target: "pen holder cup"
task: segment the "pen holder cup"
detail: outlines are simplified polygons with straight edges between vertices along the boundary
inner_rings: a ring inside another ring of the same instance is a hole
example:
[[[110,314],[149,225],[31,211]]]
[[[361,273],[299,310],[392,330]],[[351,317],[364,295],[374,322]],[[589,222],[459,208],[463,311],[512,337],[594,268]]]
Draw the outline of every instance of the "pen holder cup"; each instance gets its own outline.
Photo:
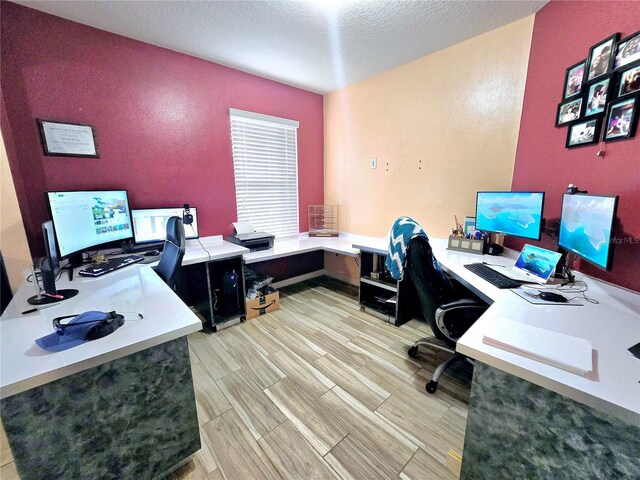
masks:
[[[485,253],[486,244],[486,240],[480,240],[457,237],[450,236],[448,240],[448,245],[447,249],[452,250],[476,254],[481,255]]]

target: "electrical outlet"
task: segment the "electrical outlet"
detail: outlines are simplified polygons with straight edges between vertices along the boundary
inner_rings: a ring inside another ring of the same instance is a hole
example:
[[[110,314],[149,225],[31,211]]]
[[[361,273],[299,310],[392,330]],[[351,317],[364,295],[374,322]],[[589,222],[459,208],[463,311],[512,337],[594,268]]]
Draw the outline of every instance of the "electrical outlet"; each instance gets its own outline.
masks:
[[[374,158],[370,160],[370,168],[372,169],[376,169],[377,167],[377,160],[378,159]]]

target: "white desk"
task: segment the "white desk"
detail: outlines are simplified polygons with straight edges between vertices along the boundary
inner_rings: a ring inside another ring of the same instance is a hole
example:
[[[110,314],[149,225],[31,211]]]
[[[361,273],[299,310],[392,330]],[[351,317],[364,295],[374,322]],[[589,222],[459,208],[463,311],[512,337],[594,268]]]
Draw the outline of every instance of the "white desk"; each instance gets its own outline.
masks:
[[[136,478],[161,477],[201,448],[186,334],[202,329],[202,323],[148,265],[127,267],[98,278],[78,277],[71,283],[64,274],[56,286],[79,289],[78,295],[37,312],[23,315],[22,311],[32,308],[25,300],[34,293],[33,285],[24,282],[0,319],[0,411],[19,475],[23,478],[59,477],[64,478],[85,478],[88,472],[104,472],[107,464],[111,476]],[[110,335],[58,352],[45,351],[35,344],[35,339],[53,333],[52,319],[59,316],[81,313],[88,310],[115,311],[125,315],[125,323]]]
[[[431,239],[432,249],[441,266],[449,273],[491,304],[490,308],[467,332],[458,342],[456,350],[470,357],[577,401],[636,425],[640,425],[640,361],[632,356],[626,349],[640,341],[640,294],[613,286],[576,272],[576,280],[584,280],[589,287],[586,295],[599,301],[598,306],[583,302],[583,306],[549,305],[532,305],[509,290],[501,290],[464,268],[464,264],[484,261],[488,263],[512,265],[517,257],[517,253],[508,249],[504,256],[477,255],[447,250],[445,239]],[[488,326],[499,317],[505,317],[518,322],[589,340],[594,348],[594,374],[587,378],[484,344],[482,338]],[[387,237],[354,244],[354,248],[363,248],[383,254],[387,253]]]
[[[0,318],[0,398],[4,398],[96,366],[192,333],[202,328],[201,322],[148,265],[144,265],[138,268],[131,266],[98,278],[89,278],[77,276],[70,283],[65,273],[55,285],[59,288],[75,288],[79,290],[79,295],[37,312],[25,315],[20,313],[34,307],[25,301],[35,293],[32,283],[23,282],[10,304]],[[34,343],[35,339],[53,332],[52,319],[59,316],[83,312],[89,310],[131,312],[141,313],[144,318],[139,321],[135,315],[128,314],[124,325],[111,335],[58,353],[52,353],[42,350]]]
[[[246,248],[223,240],[222,236],[218,235],[216,236],[204,237],[199,239],[200,241],[194,239],[186,241],[186,245],[185,254],[182,261],[182,265],[189,265],[204,262],[221,260],[238,256],[249,254],[250,250]]]
[[[296,236],[275,239],[273,248],[252,252],[249,249],[224,240],[221,235],[203,237],[198,240],[187,240],[185,254],[181,265],[190,265],[203,262],[220,260],[242,255],[247,264],[256,263],[320,250],[355,257],[360,251],[352,246],[354,242],[371,238],[347,233],[340,233],[340,237],[309,237],[307,233],[302,233]]]
[[[359,254],[359,250],[351,245],[356,242],[365,240],[371,238],[364,236],[341,232],[338,237],[309,237],[308,233],[302,233],[293,237],[275,239],[273,248],[266,250],[258,251],[245,254],[244,258],[247,264],[255,263],[319,250],[355,257]]]

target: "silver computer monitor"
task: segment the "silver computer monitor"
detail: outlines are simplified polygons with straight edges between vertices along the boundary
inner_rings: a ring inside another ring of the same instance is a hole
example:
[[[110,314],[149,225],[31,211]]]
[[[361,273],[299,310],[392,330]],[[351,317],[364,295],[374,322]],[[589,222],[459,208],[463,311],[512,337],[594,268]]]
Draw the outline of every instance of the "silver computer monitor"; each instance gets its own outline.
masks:
[[[183,218],[184,209],[181,207],[174,207],[170,208],[144,209],[134,209],[131,211],[132,217],[134,240],[136,244],[163,242],[166,237],[166,225],[169,218],[173,216],[177,216]],[[199,237],[198,228],[197,209],[194,207],[190,207],[190,212],[193,216],[193,221],[191,225],[184,225],[186,239],[194,239]]]

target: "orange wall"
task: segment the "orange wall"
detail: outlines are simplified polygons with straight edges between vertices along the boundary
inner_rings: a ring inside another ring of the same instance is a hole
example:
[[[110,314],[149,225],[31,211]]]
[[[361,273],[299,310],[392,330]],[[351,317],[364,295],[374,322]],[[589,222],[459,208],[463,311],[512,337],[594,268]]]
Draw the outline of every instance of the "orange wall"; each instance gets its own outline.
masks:
[[[28,246],[24,227],[18,204],[14,182],[10,171],[3,137],[0,132],[0,245],[11,288],[14,294],[22,282],[24,270],[29,269],[32,260]]]
[[[417,60],[325,96],[325,204],[340,204],[340,231],[377,236],[386,235],[397,216],[406,215],[414,217],[430,236],[444,237],[451,232],[454,214],[461,219],[475,211],[475,191],[485,189],[510,189],[519,127],[534,16],[524,19]],[[340,265],[339,259],[325,257],[329,271],[353,266]],[[377,157],[378,169],[370,169],[368,161]]]

